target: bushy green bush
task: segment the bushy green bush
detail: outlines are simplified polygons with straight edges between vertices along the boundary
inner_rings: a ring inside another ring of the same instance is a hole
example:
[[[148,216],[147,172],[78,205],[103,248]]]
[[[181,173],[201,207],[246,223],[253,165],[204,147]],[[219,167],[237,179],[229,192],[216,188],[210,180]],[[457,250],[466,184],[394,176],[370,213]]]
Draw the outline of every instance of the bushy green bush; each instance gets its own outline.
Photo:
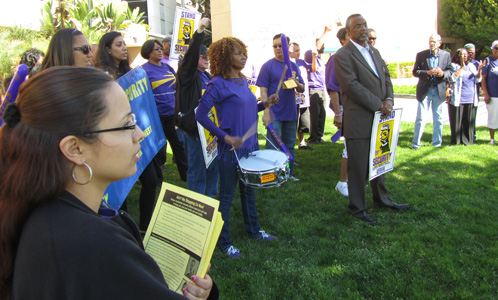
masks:
[[[36,48],[44,52],[47,50],[49,41],[40,34],[39,32],[19,27],[0,27],[0,49],[3,49],[0,52],[0,90],[4,95],[5,91],[3,88],[3,80],[13,74],[20,60],[20,56],[27,50],[31,48]]]
[[[393,89],[395,94],[399,94],[414,95],[416,94],[416,85],[400,85],[402,86],[397,85],[393,85]]]
[[[409,78],[413,77],[413,75],[411,71],[414,64],[414,62],[400,62],[398,63],[391,63],[388,65],[388,69],[390,73],[392,79],[405,78]]]

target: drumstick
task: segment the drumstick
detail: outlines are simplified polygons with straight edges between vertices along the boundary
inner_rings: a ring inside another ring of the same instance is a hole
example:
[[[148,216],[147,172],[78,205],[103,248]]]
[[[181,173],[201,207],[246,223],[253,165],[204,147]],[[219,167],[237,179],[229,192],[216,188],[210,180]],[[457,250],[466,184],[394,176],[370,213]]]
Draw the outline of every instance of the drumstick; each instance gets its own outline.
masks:
[[[279,92],[283,83],[286,72],[288,68],[287,65],[285,65],[278,85],[277,88],[276,93],[275,93],[277,96],[278,97]]]
[[[253,124],[247,131],[242,138],[242,143],[243,143],[250,137],[256,133],[257,129],[257,126],[258,122],[257,119]]]
[[[243,136],[242,139],[242,144],[250,137],[256,133],[257,129],[258,120],[257,122],[257,119],[246,132]],[[235,148],[233,146],[229,151],[235,150]]]

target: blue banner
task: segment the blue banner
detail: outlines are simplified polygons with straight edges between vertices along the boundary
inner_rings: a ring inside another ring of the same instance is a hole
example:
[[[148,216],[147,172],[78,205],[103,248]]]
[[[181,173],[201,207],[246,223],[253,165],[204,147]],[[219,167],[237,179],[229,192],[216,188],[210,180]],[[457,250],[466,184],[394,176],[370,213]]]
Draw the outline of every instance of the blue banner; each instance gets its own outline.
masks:
[[[132,112],[136,115],[138,127],[144,132],[145,138],[140,143],[141,147],[140,160],[137,164],[137,172],[132,176],[113,183],[109,186],[104,194],[103,199],[106,203],[115,209],[119,209],[137,180],[145,168],[151,161],[157,153],[166,143],[164,132],[161,124],[151,86],[146,72],[141,67],[137,67],[132,70],[117,80],[117,81],[126,93],[130,102]]]

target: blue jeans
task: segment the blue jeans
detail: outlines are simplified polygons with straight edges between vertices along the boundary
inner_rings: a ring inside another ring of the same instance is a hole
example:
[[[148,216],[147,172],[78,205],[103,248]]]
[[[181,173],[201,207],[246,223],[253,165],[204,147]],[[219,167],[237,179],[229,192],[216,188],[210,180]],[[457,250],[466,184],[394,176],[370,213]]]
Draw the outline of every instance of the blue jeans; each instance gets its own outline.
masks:
[[[246,186],[239,178],[237,171],[237,164],[232,163],[231,160],[232,155],[227,155],[227,161],[219,160],[218,162],[220,178],[220,184],[219,199],[220,203],[219,210],[221,212],[224,222],[222,230],[218,241],[218,245],[222,250],[226,249],[232,245],[229,230],[229,214],[237,183],[239,184],[239,189],[244,222],[245,228],[248,235],[253,238],[257,238],[260,230],[256,208],[256,204],[254,192],[252,188]]]
[[[293,159],[290,163],[290,176],[293,176],[293,171],[295,156],[295,152],[294,148],[296,141],[297,121],[272,121],[271,123],[273,127],[277,133],[280,137],[282,141],[293,157]],[[268,149],[272,149],[281,150],[277,148],[275,148],[279,146],[278,145],[271,135],[267,129],[267,136],[271,141],[275,147],[272,146],[267,140],[265,148]]]
[[[443,127],[442,118],[442,105],[444,101],[440,99],[437,87],[431,87],[427,96],[424,100],[418,103],[417,114],[415,123],[414,136],[413,140],[411,144],[414,147],[420,147],[421,143],[421,138],[423,134],[426,122],[426,119],[429,112],[431,105],[432,107],[433,123],[432,146],[437,147],[441,146],[442,142],[442,131]]]
[[[192,137],[182,130],[178,128],[177,132],[179,140],[184,142],[185,153],[187,156],[188,165],[187,176],[187,188],[192,191],[208,196],[215,199],[218,191],[218,181],[219,175],[218,164],[218,160],[216,159],[210,164],[209,168],[206,169],[201,143],[198,139]]]

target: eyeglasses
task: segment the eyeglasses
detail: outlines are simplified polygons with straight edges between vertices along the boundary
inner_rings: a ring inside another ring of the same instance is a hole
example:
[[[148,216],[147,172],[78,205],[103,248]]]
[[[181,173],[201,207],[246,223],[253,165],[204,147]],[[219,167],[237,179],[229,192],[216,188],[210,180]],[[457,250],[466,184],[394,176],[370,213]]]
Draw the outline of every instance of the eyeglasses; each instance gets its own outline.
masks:
[[[200,57],[204,59],[208,59],[208,55],[206,54],[200,54]]]
[[[85,133],[85,135],[89,135],[99,133],[116,131],[127,130],[133,130],[132,135],[132,137],[135,137],[136,125],[137,122],[135,114],[131,113],[130,116],[130,122],[133,124],[120,127],[111,128],[98,130]]]
[[[370,37],[367,39],[372,40],[376,40],[376,37]]]
[[[282,48],[282,44],[281,44],[272,45],[274,46],[272,47],[276,49],[277,48]]]
[[[84,55],[85,54],[86,55],[87,54],[91,51],[91,47],[90,49],[89,45],[84,45],[80,47],[75,47],[72,49],[82,51]]]
[[[498,50],[498,47],[496,47],[492,50]]]

